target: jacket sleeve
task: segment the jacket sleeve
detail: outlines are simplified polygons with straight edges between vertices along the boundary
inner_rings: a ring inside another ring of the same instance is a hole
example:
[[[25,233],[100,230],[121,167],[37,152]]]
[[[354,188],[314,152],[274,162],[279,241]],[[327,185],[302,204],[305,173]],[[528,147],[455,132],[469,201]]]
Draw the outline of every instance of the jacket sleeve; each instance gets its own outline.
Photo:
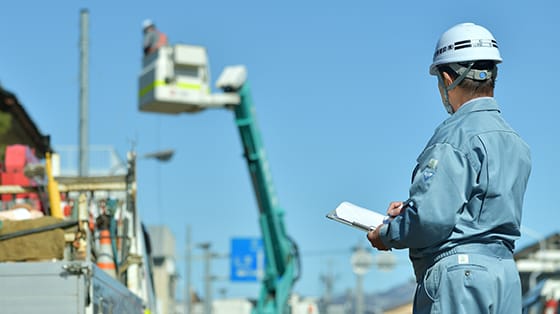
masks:
[[[425,149],[418,159],[418,170],[414,175],[410,191],[411,206],[407,208],[387,225],[383,225],[380,231],[381,239],[386,246],[392,248],[421,248],[428,247],[443,241],[450,235],[456,223],[458,214],[467,202],[470,193],[473,173],[469,164],[468,159],[462,152],[448,144],[436,144]]]

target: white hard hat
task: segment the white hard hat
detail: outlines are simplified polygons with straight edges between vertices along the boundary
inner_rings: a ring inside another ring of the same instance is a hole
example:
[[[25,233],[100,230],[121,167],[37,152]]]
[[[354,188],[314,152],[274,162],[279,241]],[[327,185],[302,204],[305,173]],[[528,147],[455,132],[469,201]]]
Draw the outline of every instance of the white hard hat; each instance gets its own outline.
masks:
[[[142,23],[142,28],[145,29],[149,27],[154,25],[153,21],[150,19],[145,19]]]
[[[471,23],[463,23],[454,26],[445,32],[440,38],[436,46],[433,58],[433,62],[430,67],[430,75],[437,75],[437,66],[443,64],[465,62],[470,61],[487,60],[494,61],[499,64],[502,60],[497,43],[493,35],[484,27]]]

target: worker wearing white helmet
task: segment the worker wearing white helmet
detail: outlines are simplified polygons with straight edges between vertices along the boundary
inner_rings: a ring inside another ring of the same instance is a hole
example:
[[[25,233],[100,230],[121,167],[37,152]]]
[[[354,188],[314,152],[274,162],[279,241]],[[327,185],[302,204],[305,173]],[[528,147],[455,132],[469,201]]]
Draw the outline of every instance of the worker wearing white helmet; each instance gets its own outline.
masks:
[[[455,26],[444,33],[439,40],[434,53],[433,62],[430,68],[430,74],[438,77],[439,84],[442,91],[443,101],[448,113],[452,114],[456,109],[449,103],[449,92],[461,83],[475,85],[485,90],[476,92],[490,94],[490,88],[492,91],[490,96],[493,96],[493,91],[495,80],[497,76],[497,66],[502,60],[496,40],[488,30],[481,26],[470,23],[464,23]],[[447,74],[454,83],[445,85],[445,81],[449,79],[445,74]],[[456,104],[457,107],[463,104]]]
[[[521,313],[521,287],[519,275],[513,257],[514,242],[519,238],[523,199],[531,169],[530,148],[504,120],[493,96],[498,64],[502,61],[496,40],[488,30],[481,26],[464,22],[451,28],[443,34],[437,44],[429,74],[437,76],[441,99],[451,116],[441,124],[417,159],[407,202],[391,202],[387,211],[393,219],[367,234],[370,244],[380,250],[408,248],[417,282],[413,313]]]
[[[142,24],[143,31],[144,30],[145,30],[150,27],[154,26],[154,24],[152,20],[150,19],[145,19]]]
[[[142,22],[143,35],[144,39],[143,40],[143,51],[144,57],[156,51],[161,47],[168,44],[167,35],[157,29],[155,25],[152,20],[147,19]]]

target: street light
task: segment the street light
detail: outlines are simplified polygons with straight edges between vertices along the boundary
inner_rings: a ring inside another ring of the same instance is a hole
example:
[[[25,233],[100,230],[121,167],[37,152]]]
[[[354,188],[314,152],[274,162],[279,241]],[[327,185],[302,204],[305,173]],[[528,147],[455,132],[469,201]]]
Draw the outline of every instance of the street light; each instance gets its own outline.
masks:
[[[166,162],[170,160],[173,156],[175,152],[173,149],[168,149],[166,150],[162,150],[149,153],[143,155],[142,158],[145,159],[155,159],[162,162]]]
[[[132,273],[143,273],[145,274],[149,272],[150,256],[141,253],[145,252],[146,244],[142,235],[143,227],[141,222],[137,204],[137,187],[136,183],[137,165],[137,160],[139,159],[135,150],[131,150],[127,154],[126,193],[127,210],[129,208],[133,210],[132,225],[132,230],[127,231],[127,236],[133,240],[129,250],[131,255],[140,255],[142,259],[142,262],[133,264],[128,267],[128,271]],[[131,276],[129,279],[129,286],[134,287],[140,287],[140,283]],[[151,304],[156,301],[148,294],[148,302]],[[153,155],[155,159],[156,157],[161,155],[152,153],[147,155]],[[151,276],[148,277],[153,288],[153,282]]]
[[[141,156],[141,159],[151,159],[155,160],[159,162],[166,162],[170,161],[173,156],[175,152],[173,149],[166,149],[164,150],[160,150],[148,153]],[[159,212],[162,208],[161,173],[159,164],[156,168],[156,191],[157,209]]]

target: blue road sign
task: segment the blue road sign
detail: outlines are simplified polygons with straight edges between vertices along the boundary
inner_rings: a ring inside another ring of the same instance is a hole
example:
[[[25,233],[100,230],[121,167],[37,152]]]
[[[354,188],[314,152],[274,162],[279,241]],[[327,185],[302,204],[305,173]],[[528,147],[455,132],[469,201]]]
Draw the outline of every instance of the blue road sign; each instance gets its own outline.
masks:
[[[230,280],[238,282],[255,282],[263,277],[265,261],[263,242],[261,238],[233,238],[231,241]]]

